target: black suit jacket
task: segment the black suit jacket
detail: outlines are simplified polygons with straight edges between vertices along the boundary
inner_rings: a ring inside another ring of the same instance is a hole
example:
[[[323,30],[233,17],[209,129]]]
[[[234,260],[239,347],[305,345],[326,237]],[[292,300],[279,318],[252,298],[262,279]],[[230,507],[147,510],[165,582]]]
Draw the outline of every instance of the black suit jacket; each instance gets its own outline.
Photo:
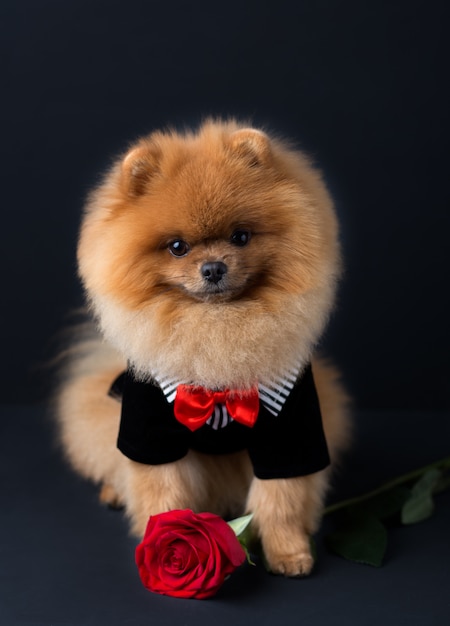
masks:
[[[215,430],[206,424],[193,432],[176,420],[173,411],[173,403],[169,403],[158,384],[137,381],[129,370],[118,377],[111,388],[110,394],[123,400],[118,443],[118,448],[129,458],[140,463],[154,465],[173,462],[185,456],[190,449],[209,454],[224,454],[247,449],[256,475],[260,479],[295,477],[315,473],[329,465],[329,456],[323,429],[319,403],[312,374],[311,366],[308,366],[292,390],[279,414],[275,416],[260,401],[260,408],[256,424],[250,428],[233,421],[223,428]]]

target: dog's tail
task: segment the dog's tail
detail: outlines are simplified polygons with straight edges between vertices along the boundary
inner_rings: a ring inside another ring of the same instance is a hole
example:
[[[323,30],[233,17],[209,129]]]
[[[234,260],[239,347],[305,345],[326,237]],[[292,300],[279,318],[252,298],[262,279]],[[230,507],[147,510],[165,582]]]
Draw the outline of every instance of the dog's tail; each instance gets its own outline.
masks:
[[[81,321],[67,330],[65,343],[54,363],[57,379],[51,405],[51,409],[57,429],[57,439],[69,461],[81,474],[98,482],[109,482],[116,460],[115,442],[119,426],[120,404],[108,395],[109,389],[118,375],[126,369],[126,361],[117,351],[104,341],[92,322]]]

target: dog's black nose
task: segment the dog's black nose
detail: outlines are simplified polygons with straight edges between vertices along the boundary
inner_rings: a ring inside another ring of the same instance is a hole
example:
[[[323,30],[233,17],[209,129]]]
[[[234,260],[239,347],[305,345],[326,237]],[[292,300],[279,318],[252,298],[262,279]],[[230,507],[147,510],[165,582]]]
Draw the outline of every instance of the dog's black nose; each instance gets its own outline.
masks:
[[[216,284],[220,281],[227,272],[227,265],[220,261],[215,262],[207,262],[202,265],[201,269],[201,273],[205,280]]]

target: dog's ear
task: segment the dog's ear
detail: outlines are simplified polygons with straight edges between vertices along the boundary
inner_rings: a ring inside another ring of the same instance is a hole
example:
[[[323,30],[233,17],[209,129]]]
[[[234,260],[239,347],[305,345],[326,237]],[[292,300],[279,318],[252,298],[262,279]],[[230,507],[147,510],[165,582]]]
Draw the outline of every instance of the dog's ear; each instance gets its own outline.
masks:
[[[122,162],[122,179],[124,187],[128,194],[135,196],[139,196],[144,193],[147,184],[151,179],[158,172],[161,155],[160,149],[153,143],[147,142],[139,145],[131,149],[125,156]]]
[[[270,159],[271,154],[270,141],[268,137],[261,131],[249,128],[245,128],[236,131],[231,134],[229,140],[229,144],[232,150],[246,160],[250,166],[257,166],[267,163]]]

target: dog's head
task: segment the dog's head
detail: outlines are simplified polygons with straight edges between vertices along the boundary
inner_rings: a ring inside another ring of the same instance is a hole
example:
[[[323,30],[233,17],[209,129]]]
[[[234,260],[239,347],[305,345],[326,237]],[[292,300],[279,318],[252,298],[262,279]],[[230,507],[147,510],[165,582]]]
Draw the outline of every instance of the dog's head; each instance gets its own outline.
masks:
[[[262,332],[261,319],[270,318],[280,344],[284,335],[292,342],[295,326],[301,325],[300,317],[311,318],[304,335],[316,337],[330,309],[339,263],[336,222],[331,203],[320,176],[304,156],[260,131],[233,123],[210,122],[204,124],[197,133],[156,132],[134,145],[116,164],[90,199],[82,227],[78,253],[80,273],[89,296],[108,336],[113,339],[125,330],[116,328],[115,319],[141,320],[140,329],[133,328],[146,344],[150,325],[170,342],[177,330],[183,327],[183,344],[189,343],[185,332],[214,336],[216,354],[222,350],[222,338],[234,332],[237,342],[242,328],[253,326]],[[109,313],[111,306],[116,312],[114,316]]]

